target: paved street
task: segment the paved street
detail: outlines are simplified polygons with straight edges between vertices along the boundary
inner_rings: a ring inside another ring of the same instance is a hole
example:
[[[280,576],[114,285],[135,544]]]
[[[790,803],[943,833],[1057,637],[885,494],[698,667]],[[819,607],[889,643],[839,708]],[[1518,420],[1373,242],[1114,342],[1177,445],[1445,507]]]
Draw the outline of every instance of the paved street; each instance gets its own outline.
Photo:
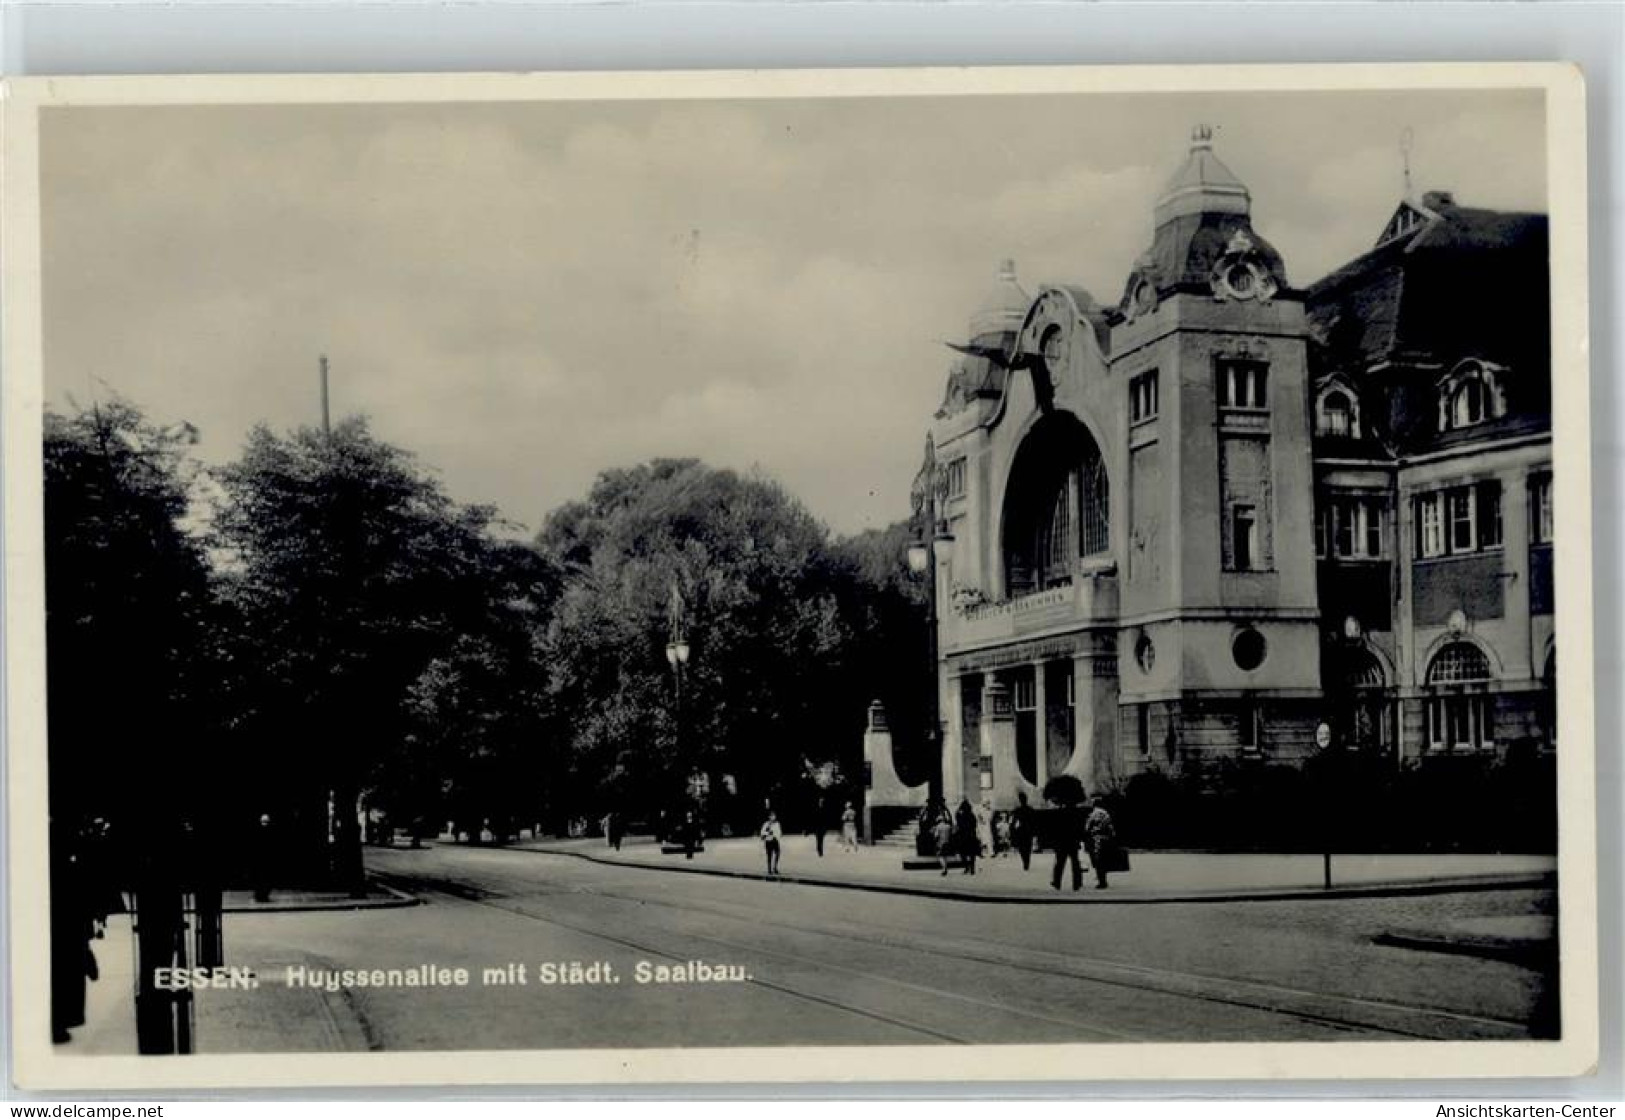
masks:
[[[1381,933],[1550,912],[1550,890],[1518,889],[1375,899],[1058,906],[978,903],[610,866],[556,854],[439,845],[425,850],[370,850],[371,869],[425,901],[404,909],[229,915],[226,936],[229,963],[254,967],[262,982],[255,991],[205,991],[196,995],[199,1048],[211,1052],[966,1042],[1161,1041],[1453,1038],[1520,1038],[1549,1031],[1548,979],[1535,966],[1372,943]],[[405,969],[426,965],[469,969],[467,986],[289,988],[287,967]],[[538,984],[543,962],[606,962],[618,984]],[[658,969],[691,961],[737,970],[738,982],[638,983]],[[486,985],[484,968],[525,963],[529,984]],[[120,1031],[89,1030],[74,1045],[83,1052],[118,1048]],[[114,958],[127,931],[116,929],[106,947]],[[122,981],[104,975],[100,1005]]]

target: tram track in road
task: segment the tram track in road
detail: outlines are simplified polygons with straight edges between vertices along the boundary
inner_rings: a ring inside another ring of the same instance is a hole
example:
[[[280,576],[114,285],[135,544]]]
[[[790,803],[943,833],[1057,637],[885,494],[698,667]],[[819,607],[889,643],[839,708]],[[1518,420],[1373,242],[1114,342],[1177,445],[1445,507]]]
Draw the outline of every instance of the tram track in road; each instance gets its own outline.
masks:
[[[535,913],[518,904],[514,899],[478,888],[468,889],[466,884],[458,884],[450,890],[445,890],[441,879],[428,880],[402,876],[381,875],[411,889],[433,891],[469,904],[493,909],[597,939],[651,957],[655,957],[681,964],[691,957],[586,925]],[[849,1004],[787,985],[752,976],[746,982],[764,989],[918,1034],[937,1042],[969,1044],[971,1040],[894,1016]]]
[[[845,918],[838,924],[776,921],[748,908],[653,899],[595,889],[584,892],[642,905],[653,905],[729,918],[738,921],[914,952],[924,950],[938,957],[976,964],[996,966],[1053,979],[1058,977],[1263,1012],[1342,1030],[1420,1040],[1473,1038],[1528,1039],[1528,1027],[1514,1021],[1392,1001],[1337,994],[1092,957],[1021,948],[973,937],[941,938]]]
[[[1528,1038],[1523,1023],[1437,1008],[1215,976],[1099,958],[1028,949],[971,937],[946,938],[843,918],[839,923],[777,920],[753,908],[726,904],[657,899],[598,887],[573,887],[543,896],[584,896],[637,907],[655,907],[712,921],[720,919],[743,926],[747,940],[708,931],[670,930],[670,934],[735,953],[750,953],[806,969],[838,972],[861,982],[953,1002],[967,1014],[1007,1015],[1066,1030],[1081,1040],[1114,1041],[1144,1040],[1153,1034],[1122,1030],[1099,1023],[926,985],[748,939],[750,932],[765,927],[796,935],[832,938],[847,944],[906,953],[917,963],[922,953],[946,964],[1004,968],[1052,983],[1063,980],[1202,1006],[1257,1013],[1336,1033],[1378,1039]],[[667,959],[689,959],[656,946],[606,932],[600,924],[579,924],[553,912],[542,914],[525,905],[525,896],[537,898],[533,883],[517,883],[518,893],[505,894],[472,884],[431,877],[405,883],[445,893]],[[968,1042],[949,1031],[848,1004],[790,985],[757,979],[764,986],[877,1019],[944,1041]]]

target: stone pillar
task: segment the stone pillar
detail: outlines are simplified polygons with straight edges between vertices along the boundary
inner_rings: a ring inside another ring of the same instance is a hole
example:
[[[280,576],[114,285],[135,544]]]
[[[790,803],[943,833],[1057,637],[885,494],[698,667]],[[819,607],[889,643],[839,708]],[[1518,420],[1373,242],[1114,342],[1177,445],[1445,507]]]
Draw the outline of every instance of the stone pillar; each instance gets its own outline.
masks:
[[[963,795],[964,717],[962,695],[962,678],[957,675],[946,675],[942,698],[940,756],[938,763],[942,769],[942,785],[944,801],[955,806]]]
[[[989,673],[984,679],[982,703],[981,734],[982,775],[979,790],[967,793],[973,804],[979,802],[982,796],[990,794],[997,805],[1013,804],[1019,781],[1015,752],[1015,727],[1012,700],[1009,689]]]
[[[910,786],[903,783],[895,768],[892,737],[883,704],[877,699],[869,704],[863,742],[865,794],[864,801],[864,837],[870,839],[874,837],[874,809],[879,808],[916,808],[924,804],[927,793],[927,785]]]
[[[1100,653],[1078,655],[1074,659],[1074,752],[1065,772],[1080,778],[1091,797],[1103,785],[1115,778],[1118,735],[1118,681],[1114,658]]]
[[[1049,713],[1046,682],[1046,663],[1042,661],[1033,662],[1035,681],[1035,771],[1035,786],[1041,792],[1048,778],[1048,735]]]

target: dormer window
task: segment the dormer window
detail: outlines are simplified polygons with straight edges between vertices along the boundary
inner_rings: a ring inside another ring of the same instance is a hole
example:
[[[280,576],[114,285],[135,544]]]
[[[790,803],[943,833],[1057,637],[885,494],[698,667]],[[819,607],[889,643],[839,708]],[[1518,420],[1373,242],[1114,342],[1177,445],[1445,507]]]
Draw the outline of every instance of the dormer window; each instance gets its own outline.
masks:
[[[1469,360],[1460,364],[1441,382],[1439,401],[1439,427],[1442,432],[1469,427],[1501,417],[1505,412],[1504,386],[1501,379],[1504,370],[1489,363]]]
[[[1316,430],[1319,435],[1330,437],[1353,438],[1358,436],[1358,411],[1353,396],[1341,387],[1333,387],[1324,392],[1318,400]]]

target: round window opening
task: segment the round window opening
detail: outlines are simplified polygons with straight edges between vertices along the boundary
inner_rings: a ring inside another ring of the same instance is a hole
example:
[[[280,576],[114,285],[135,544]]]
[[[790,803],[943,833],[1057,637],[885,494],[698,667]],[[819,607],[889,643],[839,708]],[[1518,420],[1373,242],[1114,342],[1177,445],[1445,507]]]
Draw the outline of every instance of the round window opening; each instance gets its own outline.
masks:
[[[1245,671],[1252,671],[1262,664],[1266,656],[1267,646],[1264,636],[1255,629],[1248,628],[1239,632],[1234,638],[1232,644],[1233,657],[1237,666]]]
[[[1244,297],[1248,295],[1253,291],[1255,279],[1253,271],[1245,265],[1236,265],[1229,269],[1226,278],[1226,282],[1234,294]]]
[[[1142,634],[1137,641],[1135,648],[1135,659],[1142,672],[1149,674],[1154,667],[1156,654],[1154,644],[1150,637]]]

